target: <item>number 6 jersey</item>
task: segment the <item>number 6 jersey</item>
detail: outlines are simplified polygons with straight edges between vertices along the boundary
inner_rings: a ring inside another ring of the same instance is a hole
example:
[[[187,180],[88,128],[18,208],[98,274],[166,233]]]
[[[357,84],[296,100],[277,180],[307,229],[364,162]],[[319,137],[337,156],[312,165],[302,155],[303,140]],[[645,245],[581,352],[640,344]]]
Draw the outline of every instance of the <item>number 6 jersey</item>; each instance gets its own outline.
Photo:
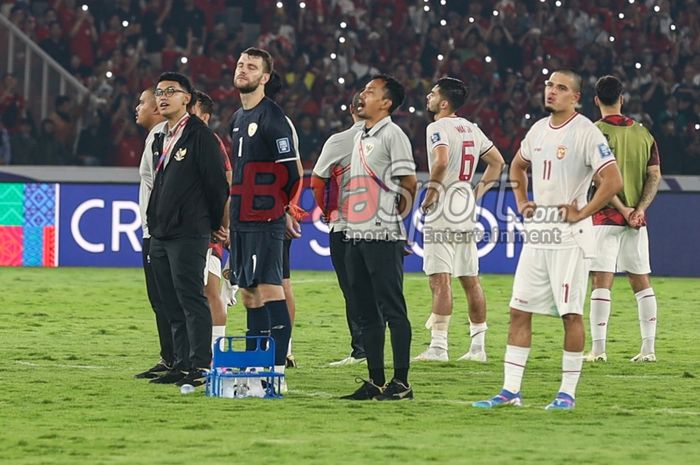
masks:
[[[461,117],[450,116],[441,118],[429,124],[426,130],[426,137],[429,168],[432,174],[433,152],[438,146],[447,146],[449,151],[447,168],[440,192],[439,200],[436,208],[428,212],[425,219],[425,224],[436,229],[450,229],[454,231],[464,231],[473,229],[475,222],[475,204],[471,182],[480,157],[490,150],[494,145],[484,134],[477,125]]]

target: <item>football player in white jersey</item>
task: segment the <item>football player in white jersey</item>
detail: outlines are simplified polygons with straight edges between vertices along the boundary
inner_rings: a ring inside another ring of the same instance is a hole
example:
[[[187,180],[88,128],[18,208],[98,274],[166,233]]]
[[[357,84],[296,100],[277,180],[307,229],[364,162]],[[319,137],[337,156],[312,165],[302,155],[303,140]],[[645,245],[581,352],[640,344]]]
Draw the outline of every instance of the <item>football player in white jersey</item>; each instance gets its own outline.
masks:
[[[575,392],[583,363],[584,331],[582,314],[587,285],[588,261],[596,253],[591,215],[607,204],[622,189],[622,177],[604,135],[591,121],[576,111],[581,95],[581,77],[572,71],[562,70],[553,73],[545,83],[545,108],[551,115],[536,122],[525,137],[511,165],[510,176],[519,211],[524,217],[525,239],[514,280],[510,311],[510,324],[504,364],[504,383],[502,391],[491,399],[475,402],[474,407],[489,408],[508,405],[522,406],[520,387],[531,344],[532,313],[562,317],[565,332],[561,386],[555,400],[544,408],[548,410],[567,410],[575,407]],[[527,198],[528,169],[532,172],[533,201]],[[598,188],[588,203],[587,192],[592,179]]]
[[[440,78],[427,96],[427,110],[434,115],[434,121],[428,125],[426,135],[430,177],[425,198],[421,206],[425,215],[424,238],[424,271],[428,275],[432,296],[432,312],[425,326],[431,330],[431,343],[426,351],[414,358],[414,361],[448,361],[448,328],[453,308],[451,281],[452,276],[457,277],[467,297],[469,312],[471,347],[459,360],[486,361],[485,343],[486,321],[486,305],[478,274],[478,263],[475,212],[476,203],[499,179],[505,163],[500,152],[475,124],[454,114],[464,103],[468,95],[468,89],[462,81],[449,77]],[[487,167],[474,193],[471,183],[479,160],[483,160]]]

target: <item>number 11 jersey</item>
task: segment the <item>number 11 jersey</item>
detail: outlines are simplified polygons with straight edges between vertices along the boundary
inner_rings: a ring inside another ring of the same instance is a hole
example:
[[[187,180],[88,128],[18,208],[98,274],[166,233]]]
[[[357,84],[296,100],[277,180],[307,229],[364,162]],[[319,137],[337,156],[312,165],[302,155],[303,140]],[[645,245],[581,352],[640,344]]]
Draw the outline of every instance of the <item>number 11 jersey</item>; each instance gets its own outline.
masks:
[[[552,126],[550,116],[537,121],[527,133],[521,144],[520,151],[521,157],[531,164],[533,200],[537,206],[536,214],[525,222],[526,229],[531,237],[550,237],[552,231],[557,230],[556,241],[543,240],[529,245],[538,248],[559,249],[580,246],[588,257],[594,254],[592,222],[590,217],[572,225],[565,222],[557,214],[557,206],[574,203],[580,211],[587,203],[587,195],[593,176],[607,165],[615,163],[615,159],[602,132],[586,117],[576,112],[567,121],[558,126]]]

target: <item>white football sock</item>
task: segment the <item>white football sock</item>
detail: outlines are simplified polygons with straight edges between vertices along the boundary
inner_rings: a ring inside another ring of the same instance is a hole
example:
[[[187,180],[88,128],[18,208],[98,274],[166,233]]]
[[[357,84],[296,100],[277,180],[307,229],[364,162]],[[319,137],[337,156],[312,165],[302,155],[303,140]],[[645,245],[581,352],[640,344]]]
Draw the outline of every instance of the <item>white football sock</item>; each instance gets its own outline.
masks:
[[[292,338],[290,337],[288,345],[287,356],[293,355],[292,354]]]
[[[426,325],[427,328],[431,329],[431,340],[430,347],[444,350],[448,350],[448,331],[451,315],[440,315],[432,313]]]
[[[225,325],[216,325],[212,326],[212,348],[213,348],[215,344],[217,339],[220,337],[225,337],[226,327]]]
[[[563,351],[562,366],[562,379],[560,391],[570,395],[573,398],[575,398],[576,389],[581,373],[583,362],[583,352],[573,352]]]
[[[530,347],[522,347],[510,345],[507,345],[504,361],[504,382],[503,389],[516,393],[520,392],[522,378],[530,351]]]
[[[637,300],[640,325],[640,329],[642,340],[642,347],[641,352],[645,355],[655,352],[655,339],[657,319],[657,301],[654,292],[652,288],[647,288],[635,294]]]
[[[274,370],[277,373],[281,373],[283,376],[285,372],[285,365],[275,365]]]
[[[606,337],[608,324],[611,308],[611,290],[603,288],[593,289],[591,294],[590,307],[590,324],[592,344],[592,352],[597,355],[606,352]]]
[[[471,342],[470,353],[477,353],[485,350],[485,335],[488,328],[486,322],[480,323],[470,323],[470,332]]]

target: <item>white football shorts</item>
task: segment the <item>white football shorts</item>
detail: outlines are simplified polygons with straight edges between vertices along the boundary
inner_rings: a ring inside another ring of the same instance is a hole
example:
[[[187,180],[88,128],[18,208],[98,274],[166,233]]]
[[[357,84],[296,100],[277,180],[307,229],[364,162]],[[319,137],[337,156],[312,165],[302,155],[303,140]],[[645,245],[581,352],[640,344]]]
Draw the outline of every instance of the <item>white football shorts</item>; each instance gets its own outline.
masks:
[[[476,244],[472,239],[468,241],[446,242],[432,242],[424,243],[423,250],[424,248],[423,269],[425,274],[429,276],[438,273],[448,273],[455,277],[470,276],[477,276],[479,271],[478,252]]]
[[[591,271],[610,272],[610,273],[621,272],[644,275],[650,273],[649,246],[647,227],[637,229],[625,226],[601,225],[594,227],[597,247],[596,255],[591,264]]]
[[[204,272],[204,285],[206,286],[208,282],[208,276],[210,273],[216,276],[221,280],[222,272],[222,268],[221,259],[214,254],[213,253],[213,249],[210,247],[207,251],[206,262]]]
[[[522,250],[515,274],[512,297],[510,303],[511,307],[525,312],[542,314],[552,316],[562,316],[566,314],[582,314],[587,291],[588,275],[590,259],[585,259],[583,251],[580,247],[560,249],[541,249],[529,247],[525,245]]]

